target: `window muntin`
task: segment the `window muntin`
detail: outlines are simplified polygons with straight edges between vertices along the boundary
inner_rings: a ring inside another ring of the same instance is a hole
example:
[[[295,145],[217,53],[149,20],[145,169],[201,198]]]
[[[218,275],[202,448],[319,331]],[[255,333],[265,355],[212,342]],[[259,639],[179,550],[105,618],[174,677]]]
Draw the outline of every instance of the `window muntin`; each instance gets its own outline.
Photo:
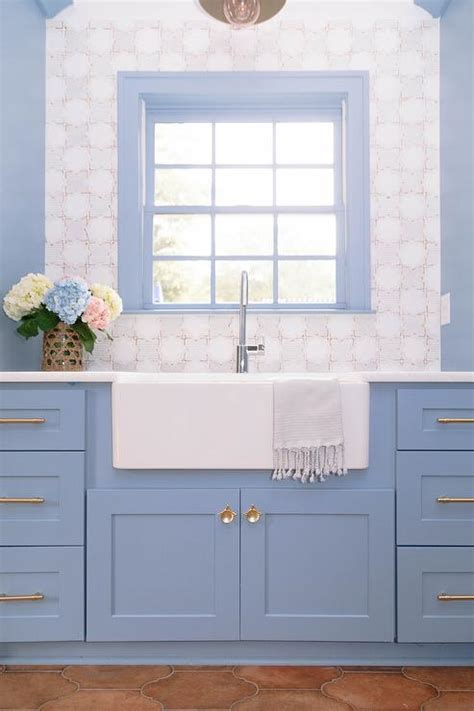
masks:
[[[145,301],[148,307],[166,310],[189,308],[225,308],[238,302],[239,274],[246,268],[250,277],[250,303],[263,309],[294,308],[345,308],[344,241],[345,209],[343,203],[342,124],[340,111],[333,110],[298,119],[226,120],[163,116],[157,111],[149,112],[146,151],[147,199],[145,207],[145,243],[151,246],[145,255],[145,278]]]

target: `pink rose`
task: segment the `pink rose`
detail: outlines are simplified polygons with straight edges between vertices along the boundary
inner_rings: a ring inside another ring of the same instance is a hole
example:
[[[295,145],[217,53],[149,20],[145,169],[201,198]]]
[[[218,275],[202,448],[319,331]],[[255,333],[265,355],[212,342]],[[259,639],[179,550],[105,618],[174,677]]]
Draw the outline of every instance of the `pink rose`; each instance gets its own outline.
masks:
[[[104,301],[100,298],[92,296],[89,301],[87,306],[81,318],[83,322],[87,323],[91,328],[95,328],[101,330],[105,329],[110,324],[111,313],[109,308]]]

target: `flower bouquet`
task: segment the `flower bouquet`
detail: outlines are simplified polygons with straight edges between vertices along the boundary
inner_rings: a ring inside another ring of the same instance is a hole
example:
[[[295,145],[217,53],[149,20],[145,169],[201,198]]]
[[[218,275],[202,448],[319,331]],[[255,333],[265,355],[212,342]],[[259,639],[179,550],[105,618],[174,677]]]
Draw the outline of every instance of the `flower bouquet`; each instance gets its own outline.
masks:
[[[78,277],[67,277],[52,283],[45,275],[29,273],[13,286],[4,298],[3,308],[8,317],[20,323],[16,331],[26,339],[37,336],[39,332],[44,332],[42,370],[83,370],[82,348],[92,354],[97,336],[95,330],[103,332],[110,338],[106,330],[110,323],[118,317],[122,310],[122,300],[114,289],[98,283],[88,286],[84,280]]]

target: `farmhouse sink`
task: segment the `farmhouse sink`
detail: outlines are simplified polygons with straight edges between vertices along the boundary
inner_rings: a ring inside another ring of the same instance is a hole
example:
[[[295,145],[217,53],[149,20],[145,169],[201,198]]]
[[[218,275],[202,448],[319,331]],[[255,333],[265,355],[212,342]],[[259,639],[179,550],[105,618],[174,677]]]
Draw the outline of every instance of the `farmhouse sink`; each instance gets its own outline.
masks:
[[[289,375],[257,374],[253,375],[191,374],[140,374],[122,375],[112,386],[113,438],[113,462],[117,469],[273,469],[273,383],[278,379],[298,377],[321,379],[332,377],[319,374]],[[369,384],[349,375],[340,378],[347,468],[362,469],[368,467],[369,421]]]

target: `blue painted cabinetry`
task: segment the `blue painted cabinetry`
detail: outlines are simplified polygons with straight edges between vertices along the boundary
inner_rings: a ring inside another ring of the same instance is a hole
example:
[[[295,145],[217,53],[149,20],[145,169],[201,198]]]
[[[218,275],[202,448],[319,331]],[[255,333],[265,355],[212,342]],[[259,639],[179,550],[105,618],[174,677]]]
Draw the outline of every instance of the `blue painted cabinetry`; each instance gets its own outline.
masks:
[[[470,663],[474,654],[474,429],[471,421],[474,387],[466,384],[439,385],[380,383],[371,387],[370,468],[308,487],[292,481],[273,482],[268,471],[153,471],[113,469],[112,459],[111,395],[109,384],[6,386],[0,390],[0,596],[0,663],[81,663],[93,659],[105,663],[185,663],[418,664]]]
[[[474,544],[474,452],[397,452],[397,541],[399,545],[463,545],[470,546]]]
[[[270,489],[242,490],[242,510],[247,511],[253,504],[262,514],[258,521],[251,523],[243,516],[241,527],[241,639],[299,640],[394,641],[394,496],[392,491],[271,490]]]
[[[392,491],[326,491],[241,489],[241,507],[238,490],[108,490],[88,492],[88,641],[212,640],[297,640],[392,641],[394,636],[394,504]],[[225,524],[222,512],[228,505],[236,516]],[[253,505],[258,512],[254,517],[245,515]]]
[[[398,587],[399,615],[398,636],[399,642],[474,642],[474,549],[470,547],[399,547],[398,552]]]
[[[84,454],[80,452],[0,452],[0,545],[38,546],[57,545],[84,545]]]
[[[239,494],[237,490],[165,490],[88,491],[88,610],[87,639],[98,641],[239,639]],[[236,513],[232,523],[223,523],[219,514],[227,505]]]
[[[397,480],[398,642],[474,642],[474,452],[465,450],[474,450],[474,389],[419,389],[415,388],[398,391],[398,449],[411,451],[398,451],[396,460]]]
[[[85,434],[85,393],[67,390],[19,390],[0,391],[0,499],[0,642],[82,641],[84,637],[84,456],[83,450]]]

